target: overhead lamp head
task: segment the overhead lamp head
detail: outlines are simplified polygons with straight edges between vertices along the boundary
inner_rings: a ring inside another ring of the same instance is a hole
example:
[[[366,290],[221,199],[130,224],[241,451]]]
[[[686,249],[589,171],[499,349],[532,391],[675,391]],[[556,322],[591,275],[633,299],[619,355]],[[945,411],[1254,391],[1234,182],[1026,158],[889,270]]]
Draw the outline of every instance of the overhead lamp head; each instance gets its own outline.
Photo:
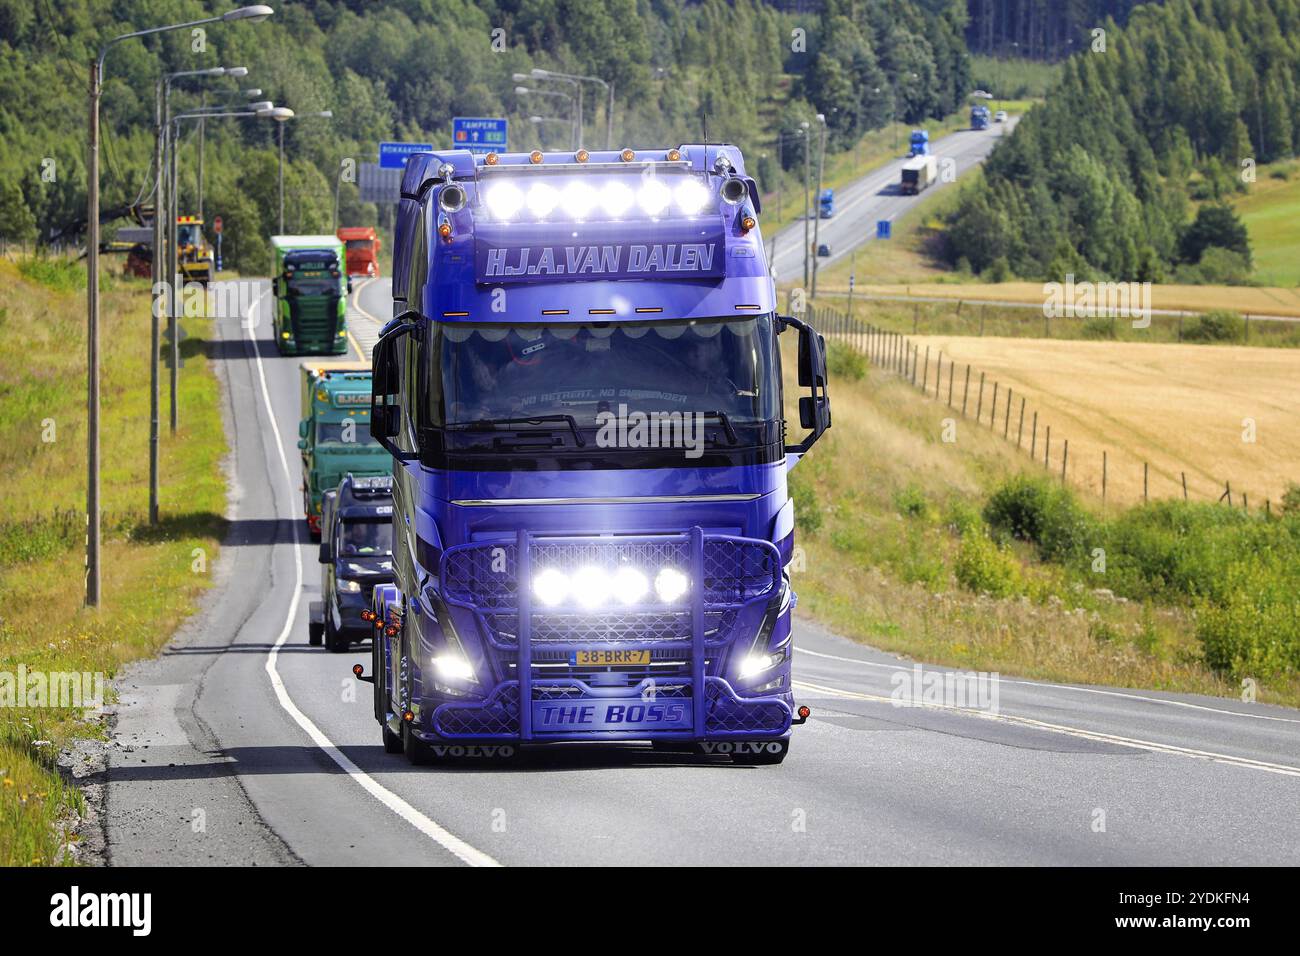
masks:
[[[255,23],[264,20],[273,15],[274,11],[270,6],[258,4],[235,9],[223,14],[222,20],[228,22],[242,20]]]

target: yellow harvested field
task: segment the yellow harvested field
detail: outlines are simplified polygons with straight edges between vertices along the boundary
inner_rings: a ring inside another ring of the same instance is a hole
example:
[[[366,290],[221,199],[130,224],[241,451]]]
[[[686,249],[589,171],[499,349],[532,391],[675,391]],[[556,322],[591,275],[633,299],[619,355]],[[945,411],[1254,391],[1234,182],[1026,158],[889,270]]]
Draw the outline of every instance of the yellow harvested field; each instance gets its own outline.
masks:
[[[1175,285],[1156,284],[1152,288],[1152,309],[1197,312],[1222,309],[1244,314],[1300,317],[1300,288]],[[858,284],[857,290],[859,294],[958,299],[977,302],[984,301],[1021,302],[1041,305],[1045,299],[1042,283],[1024,282],[1001,283],[926,283],[904,284]],[[832,284],[826,284],[826,292],[847,292],[847,286],[838,289]]]
[[[1024,447],[1029,448],[1033,412],[1038,412],[1037,460],[1043,461],[1045,428],[1051,426],[1050,470],[1059,476],[1065,439],[1069,442],[1067,478],[1071,485],[1101,494],[1103,450],[1107,458],[1107,500],[1126,503],[1142,500],[1144,462],[1149,463],[1151,498],[1181,496],[1181,475],[1185,472],[1191,500],[1216,500],[1230,481],[1235,505],[1244,491],[1252,510],[1270,499],[1275,506],[1289,482],[1300,482],[1300,351],[1290,349],[943,336],[915,336],[922,355],[942,351],[945,379],[940,389],[946,398],[949,359],[956,361],[955,405],[960,407],[965,364],[973,366],[968,415],[974,417],[980,371],[987,373],[982,420],[984,428],[994,416],[999,435],[1004,429],[1008,388],[1012,389],[1010,435],[1015,440],[1022,397],[1026,400]],[[994,383],[998,383],[997,410],[991,408]]]

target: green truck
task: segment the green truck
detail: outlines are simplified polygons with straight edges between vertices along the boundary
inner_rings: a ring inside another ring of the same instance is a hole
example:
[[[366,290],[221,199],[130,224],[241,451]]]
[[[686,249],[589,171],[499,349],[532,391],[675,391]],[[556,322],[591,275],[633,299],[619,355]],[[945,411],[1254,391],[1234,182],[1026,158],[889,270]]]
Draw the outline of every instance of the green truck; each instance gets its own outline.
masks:
[[[275,299],[273,334],[280,354],[342,354],[347,352],[346,301],[351,282],[346,275],[344,245],[337,237],[325,235],[271,236],[273,291]]]
[[[350,473],[357,477],[391,475],[392,457],[370,435],[371,365],[352,362],[310,362],[302,364],[302,418],[300,422],[298,446],[302,454],[304,511],[313,539],[320,535],[323,492],[336,488],[344,476]]]

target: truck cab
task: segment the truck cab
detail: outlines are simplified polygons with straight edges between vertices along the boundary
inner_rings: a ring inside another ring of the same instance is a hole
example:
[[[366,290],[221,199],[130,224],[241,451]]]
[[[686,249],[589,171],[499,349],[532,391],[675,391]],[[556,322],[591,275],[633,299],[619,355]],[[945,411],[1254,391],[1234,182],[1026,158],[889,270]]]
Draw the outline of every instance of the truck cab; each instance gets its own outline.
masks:
[[[373,227],[340,227],[337,231],[338,238],[345,244],[346,272],[349,277],[376,277],[380,275],[378,259],[381,246],[381,241]]]
[[[981,105],[976,105],[971,108],[970,113],[970,124],[972,130],[984,130],[988,128],[990,121],[990,112],[987,106]]]
[[[791,678],[795,514],[786,475],[831,424],[823,339],[800,318],[780,315],[758,223],[759,193],[736,146],[698,144],[669,149],[474,154],[463,150],[416,154],[406,162],[395,242],[394,317],[375,346],[372,431],[394,458],[394,583],[375,588],[374,704],[385,747],[419,764],[457,754],[506,753],[578,742],[703,751],[753,763],[779,763],[807,709],[796,704]],[[799,422],[784,420],[781,341],[799,368]]]
[[[337,486],[346,474],[362,477],[389,475],[391,458],[370,433],[371,369],[364,363],[335,363],[307,362],[301,366],[302,405],[298,444],[302,456],[303,504],[309,531],[314,539],[321,533],[324,494]]]
[[[324,493],[319,561],[321,568],[321,601],[312,603],[309,616],[309,644],[318,646],[323,642],[328,651],[337,653],[347,651],[352,643],[370,639],[373,635],[372,624],[363,614],[371,608],[375,585],[392,582],[392,480],[391,475],[360,477],[348,473],[337,487]]]
[[[909,157],[913,157],[929,155],[929,135],[927,130],[921,129],[912,131],[910,138]]]
[[[344,273],[344,253],[342,241],[333,236],[272,236],[273,330],[277,347],[281,354],[343,354],[347,352],[346,299],[350,281]]]
[[[819,196],[819,214],[820,218],[825,219],[831,218],[834,214],[834,193],[833,189],[824,189]]]
[[[177,253],[180,271],[185,282],[198,282],[205,285],[212,280],[213,272],[213,252],[203,232],[204,220],[196,216],[178,216],[176,222]]]

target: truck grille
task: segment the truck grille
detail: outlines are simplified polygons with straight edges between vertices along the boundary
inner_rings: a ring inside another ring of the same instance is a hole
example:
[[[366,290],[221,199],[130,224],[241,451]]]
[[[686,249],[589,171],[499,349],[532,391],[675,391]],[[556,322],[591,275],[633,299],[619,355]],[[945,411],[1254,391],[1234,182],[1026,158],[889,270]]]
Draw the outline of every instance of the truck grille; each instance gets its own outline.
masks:
[[[289,298],[291,323],[295,341],[300,346],[329,346],[333,344],[337,331],[338,296],[314,296],[306,298]]]

